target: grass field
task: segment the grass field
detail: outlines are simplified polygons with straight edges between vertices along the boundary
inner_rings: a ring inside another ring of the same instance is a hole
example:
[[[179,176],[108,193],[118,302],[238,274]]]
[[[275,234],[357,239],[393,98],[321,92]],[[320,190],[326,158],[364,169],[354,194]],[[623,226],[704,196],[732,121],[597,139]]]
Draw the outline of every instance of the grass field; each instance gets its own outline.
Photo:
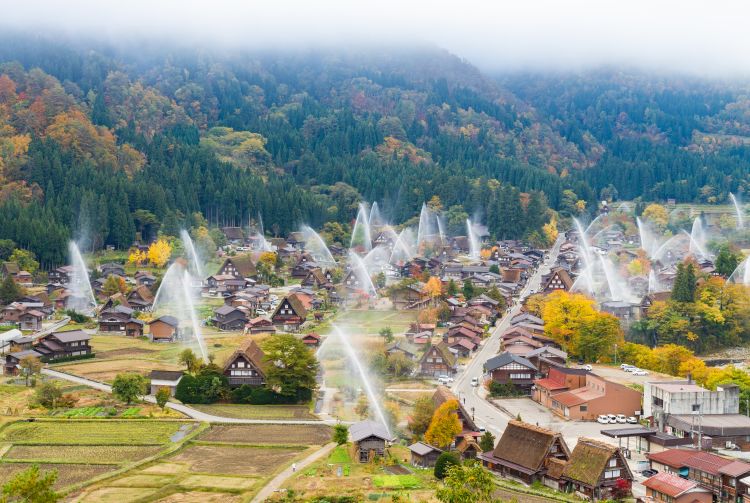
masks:
[[[416,322],[417,315],[416,311],[402,311],[390,310],[386,311],[378,310],[353,310],[342,313],[336,317],[335,324],[345,330],[354,331],[358,334],[365,335],[377,335],[380,330],[385,327],[389,327],[393,330],[394,334],[401,334],[408,330],[410,324]]]
[[[201,405],[197,404],[192,407],[203,412],[219,416],[243,419],[310,419],[314,420],[319,419],[315,415],[310,413],[308,406],[284,405],[247,405],[221,404]]]
[[[255,424],[253,425],[214,425],[206,432],[200,435],[199,441],[256,444],[276,444],[289,445],[293,444],[306,445],[323,445],[331,440],[331,428],[326,425],[275,425]]]
[[[95,421],[76,420],[72,421],[50,421],[18,422],[10,424],[0,431],[0,441],[10,442],[19,445],[39,445],[62,444],[73,445],[77,444],[88,445],[156,445],[168,443],[170,438],[184,423],[176,422],[127,420],[129,421],[103,420]]]

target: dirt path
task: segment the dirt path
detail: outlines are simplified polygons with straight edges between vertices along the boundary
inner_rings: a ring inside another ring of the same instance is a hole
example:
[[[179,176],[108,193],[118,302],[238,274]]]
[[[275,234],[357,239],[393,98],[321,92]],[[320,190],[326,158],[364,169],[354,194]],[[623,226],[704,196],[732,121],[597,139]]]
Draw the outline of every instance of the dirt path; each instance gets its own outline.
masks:
[[[260,491],[253,499],[250,503],[260,503],[264,501],[280,488],[283,483],[295,473],[291,465],[277,475],[264,487]],[[315,461],[328,454],[337,444],[332,442],[328,444],[296,463],[296,470],[301,470]]]

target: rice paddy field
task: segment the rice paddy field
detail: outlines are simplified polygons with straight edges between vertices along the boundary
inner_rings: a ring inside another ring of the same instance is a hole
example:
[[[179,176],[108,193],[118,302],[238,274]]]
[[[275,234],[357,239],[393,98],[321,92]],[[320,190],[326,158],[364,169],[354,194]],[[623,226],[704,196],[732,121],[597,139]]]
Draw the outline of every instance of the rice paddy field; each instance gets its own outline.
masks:
[[[277,425],[214,425],[184,443],[179,449],[119,475],[94,484],[73,495],[72,500],[87,503],[111,502],[148,502],[153,501],[181,503],[189,502],[231,502],[248,501],[277,473],[293,462],[300,460],[330,441],[331,429],[324,425],[296,425],[292,427]]]
[[[319,418],[311,413],[308,406],[304,405],[249,405],[227,404],[214,404],[206,405],[196,404],[191,406],[200,411],[218,416],[242,419],[275,419],[286,420],[293,419],[316,420]]]
[[[169,454],[179,447],[200,424],[177,421],[143,420],[37,420],[18,421],[4,425],[0,430],[0,485],[35,463],[42,471],[53,470],[57,471],[56,489],[64,492],[89,483],[98,478],[125,471],[149,459]]]

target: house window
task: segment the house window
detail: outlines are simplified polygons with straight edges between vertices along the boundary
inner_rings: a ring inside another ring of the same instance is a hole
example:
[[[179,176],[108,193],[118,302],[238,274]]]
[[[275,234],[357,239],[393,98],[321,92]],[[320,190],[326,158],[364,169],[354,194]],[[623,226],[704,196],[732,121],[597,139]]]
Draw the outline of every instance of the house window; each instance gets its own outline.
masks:
[[[620,477],[621,470],[619,469],[615,469],[611,470],[606,470],[605,473],[605,478],[615,478]]]
[[[617,465],[617,459],[615,458],[613,458],[609,460],[609,462],[608,466],[611,467],[616,467]]]
[[[587,404],[581,404],[579,408],[580,412],[587,412]]]
[[[238,361],[237,363],[237,367],[240,368],[244,368],[245,366],[245,362],[243,361]]]
[[[693,404],[692,407],[692,411],[695,412],[701,411],[700,410],[700,404]]]

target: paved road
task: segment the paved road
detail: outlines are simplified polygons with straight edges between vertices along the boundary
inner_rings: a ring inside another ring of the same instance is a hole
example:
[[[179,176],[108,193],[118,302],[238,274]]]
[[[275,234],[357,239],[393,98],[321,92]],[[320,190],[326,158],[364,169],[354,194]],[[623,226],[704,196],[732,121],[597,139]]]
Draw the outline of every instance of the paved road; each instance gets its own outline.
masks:
[[[259,503],[264,501],[280,488],[286,480],[292,476],[295,472],[291,465],[275,477],[265,486],[261,490],[251,501],[251,503]],[[296,463],[296,470],[302,470],[310,464],[328,454],[337,444],[332,442],[326,445],[320,449],[314,452],[302,460]]]
[[[452,389],[458,396],[468,411],[474,411],[475,422],[491,431],[497,437],[503,432],[509,419],[507,415],[482,398],[479,394],[484,391],[481,386],[471,387],[471,378],[483,376],[483,364],[490,358],[496,355],[500,347],[500,336],[510,325],[511,318],[520,312],[521,302],[532,291],[539,290],[542,275],[548,273],[551,265],[555,264],[561,246],[565,239],[561,234],[550,251],[546,260],[538,268],[529,280],[519,296],[519,301],[514,304],[511,309],[500,322],[475,356],[465,367],[463,371],[455,380]]]
[[[321,420],[278,420],[246,419],[218,416],[202,412],[183,404],[168,402],[167,407],[177,411],[193,419],[205,422],[214,423],[260,424],[287,424],[291,425],[306,424],[337,424],[339,421],[332,419],[320,421]],[[112,392],[111,386],[101,382],[50,369],[43,369],[42,373],[48,376],[91,387],[108,393]],[[145,395],[142,400],[151,403],[156,403],[155,397],[151,395]]]

